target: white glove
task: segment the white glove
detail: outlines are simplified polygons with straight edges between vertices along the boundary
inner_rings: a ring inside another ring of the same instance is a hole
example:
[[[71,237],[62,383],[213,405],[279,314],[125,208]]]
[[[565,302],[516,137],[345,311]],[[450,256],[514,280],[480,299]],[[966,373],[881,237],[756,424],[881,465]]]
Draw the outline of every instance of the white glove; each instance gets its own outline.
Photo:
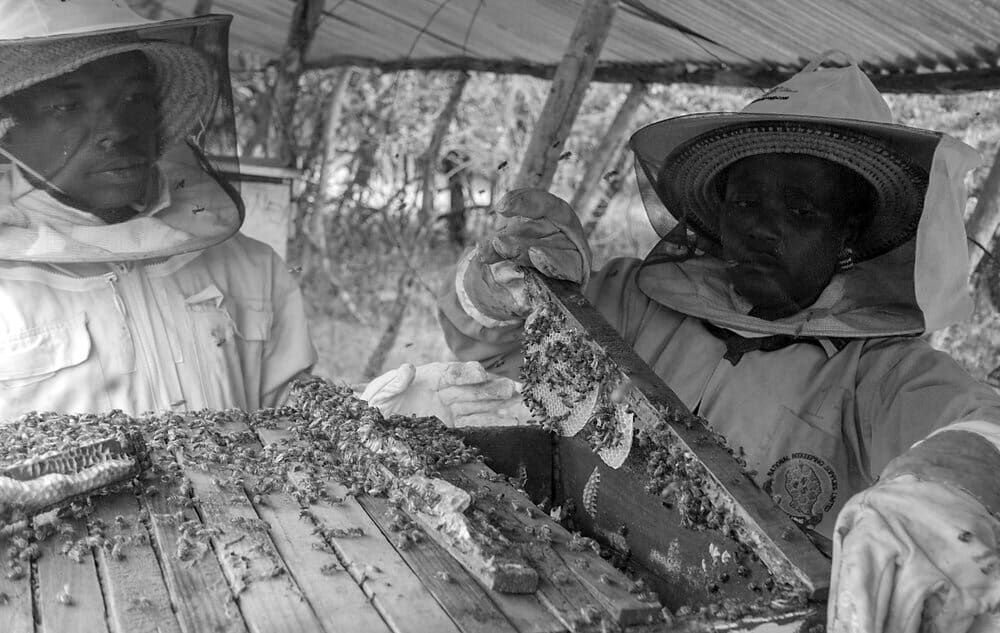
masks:
[[[905,475],[877,484],[851,498],[839,515],[834,536],[833,566],[827,629],[828,633],[914,633],[921,632],[962,633],[979,629],[996,617],[987,613],[1000,605],[1000,523],[976,499],[954,487]]]
[[[421,416],[436,416],[449,427],[494,426],[513,426],[527,423],[531,416],[520,395],[520,387],[515,381],[488,373],[479,362],[437,362],[417,366],[407,363],[372,380],[365,389],[361,397],[386,415],[397,413]]]

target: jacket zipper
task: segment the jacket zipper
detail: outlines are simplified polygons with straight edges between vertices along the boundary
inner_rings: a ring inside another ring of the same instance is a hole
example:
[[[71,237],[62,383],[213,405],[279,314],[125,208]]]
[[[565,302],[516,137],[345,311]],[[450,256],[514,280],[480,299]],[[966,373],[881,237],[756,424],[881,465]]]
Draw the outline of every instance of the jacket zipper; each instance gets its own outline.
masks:
[[[127,310],[118,288],[118,282],[120,278],[118,272],[112,272],[104,275],[105,278],[112,292],[115,305],[128,327],[128,315]]]

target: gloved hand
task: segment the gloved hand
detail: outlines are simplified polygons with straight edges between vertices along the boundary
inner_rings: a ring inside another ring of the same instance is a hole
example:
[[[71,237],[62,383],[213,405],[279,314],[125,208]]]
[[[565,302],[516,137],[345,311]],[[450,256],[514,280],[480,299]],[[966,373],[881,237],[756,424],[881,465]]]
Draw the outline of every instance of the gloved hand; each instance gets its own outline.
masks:
[[[572,208],[563,200],[541,189],[518,189],[508,193],[495,205],[494,211],[507,219],[494,236],[479,244],[460,265],[458,270],[457,289],[464,308],[470,301],[474,310],[468,310],[475,317],[477,312],[503,325],[518,321],[530,312],[531,307],[525,294],[523,273],[518,267],[532,268],[549,277],[585,284],[589,278],[592,257],[580,220]]]
[[[490,426],[513,426],[527,423],[531,416],[521,397],[518,385],[513,380],[489,374],[479,362],[436,362],[417,366],[407,363],[374,379],[368,384],[361,397],[385,415],[396,413],[421,416],[436,416],[449,427]]]
[[[1000,523],[972,496],[951,486],[906,475],[877,484],[850,499],[838,517],[834,537],[833,568],[827,626],[828,633],[913,633],[920,632],[966,633],[994,617],[987,613],[1000,605]]]

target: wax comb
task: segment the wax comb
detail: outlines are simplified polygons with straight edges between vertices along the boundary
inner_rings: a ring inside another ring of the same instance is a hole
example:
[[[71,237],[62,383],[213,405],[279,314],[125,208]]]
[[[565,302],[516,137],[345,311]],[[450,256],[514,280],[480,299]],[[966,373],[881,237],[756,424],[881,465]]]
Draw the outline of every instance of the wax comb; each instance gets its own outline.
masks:
[[[126,482],[142,473],[148,466],[148,452],[141,434],[131,433],[117,438],[99,440],[68,449],[31,458],[0,468],[0,529],[105,490],[117,484]]]

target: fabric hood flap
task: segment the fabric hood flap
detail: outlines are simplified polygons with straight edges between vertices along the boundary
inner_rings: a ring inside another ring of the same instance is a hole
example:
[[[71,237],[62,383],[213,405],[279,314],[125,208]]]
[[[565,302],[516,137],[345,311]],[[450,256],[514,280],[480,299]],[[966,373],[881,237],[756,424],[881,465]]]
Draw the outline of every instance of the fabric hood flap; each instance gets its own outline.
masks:
[[[110,225],[80,221],[81,212],[61,203],[44,190],[33,188],[26,192],[14,191],[14,182],[20,176],[11,169],[0,182],[0,258],[8,261],[57,264],[74,263],[129,262],[158,259],[201,250],[222,242],[238,231],[244,219],[243,203],[239,196],[207,163],[203,156],[190,146],[176,145],[158,161],[159,199],[147,210],[124,222]]]

